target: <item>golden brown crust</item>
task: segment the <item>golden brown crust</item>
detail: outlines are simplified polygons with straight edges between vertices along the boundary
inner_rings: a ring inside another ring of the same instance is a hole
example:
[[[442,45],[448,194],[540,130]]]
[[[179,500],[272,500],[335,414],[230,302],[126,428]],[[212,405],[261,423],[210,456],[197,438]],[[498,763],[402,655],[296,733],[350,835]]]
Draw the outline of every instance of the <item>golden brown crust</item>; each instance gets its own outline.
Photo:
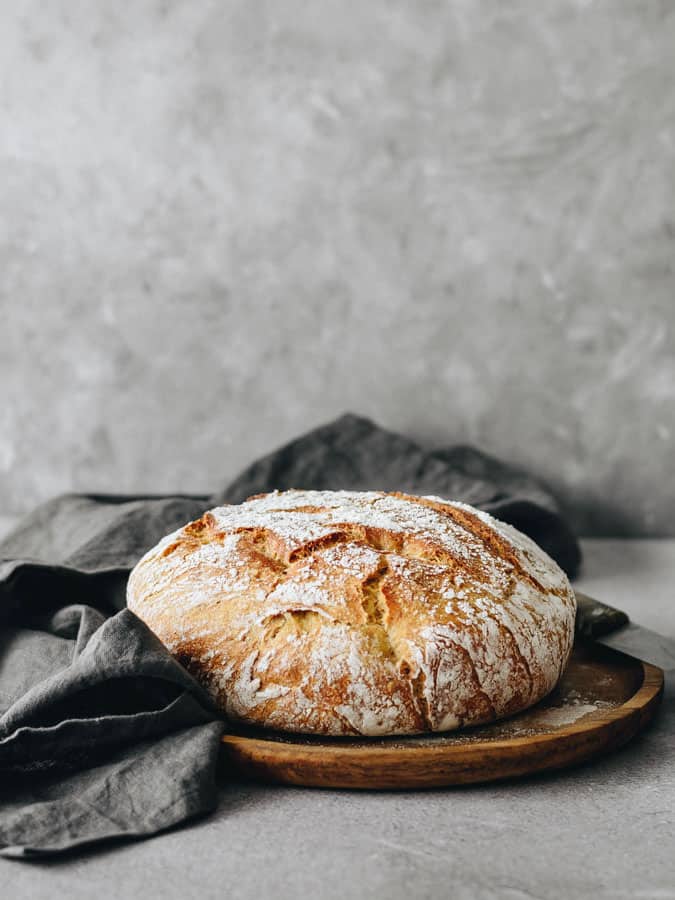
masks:
[[[283,730],[336,734],[396,734],[446,730],[511,714],[533,704],[554,687],[568,659],[572,644],[575,600],[564,573],[535,544],[515,530],[470,507],[431,497],[415,497],[398,493],[289,491],[252,497],[242,505],[216,508],[163,540],[141,560],[129,578],[128,603],[203,684],[232,719]]]

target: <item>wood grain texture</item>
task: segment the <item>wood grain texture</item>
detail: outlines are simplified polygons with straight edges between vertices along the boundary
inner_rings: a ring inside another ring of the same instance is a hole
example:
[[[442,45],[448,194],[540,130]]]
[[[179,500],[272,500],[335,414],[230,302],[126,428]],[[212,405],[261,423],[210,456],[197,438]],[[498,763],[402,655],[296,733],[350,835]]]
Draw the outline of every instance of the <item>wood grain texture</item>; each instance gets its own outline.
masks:
[[[230,772],[257,780],[316,787],[362,789],[403,789],[428,788],[513,778],[577,764],[619,748],[648,725],[656,713],[663,691],[663,672],[655,667],[594,644],[577,645],[561,685],[533,709],[493,725],[443,736],[379,739],[326,739],[250,731],[226,734],[223,738],[223,766]]]

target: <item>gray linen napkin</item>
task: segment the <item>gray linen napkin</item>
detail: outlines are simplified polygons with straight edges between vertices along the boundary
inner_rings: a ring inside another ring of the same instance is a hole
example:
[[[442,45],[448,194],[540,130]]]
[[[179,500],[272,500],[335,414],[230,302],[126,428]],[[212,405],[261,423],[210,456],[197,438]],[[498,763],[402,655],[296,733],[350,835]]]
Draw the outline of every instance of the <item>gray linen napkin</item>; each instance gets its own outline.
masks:
[[[398,489],[461,499],[489,511],[531,535],[572,575],[580,562],[579,548],[549,493],[528,476],[467,446],[426,453],[412,441],[384,430],[365,419],[349,415],[313,431],[253,464],[224,491],[212,496],[131,497],[102,495],[65,495],[37,508],[0,545],[0,854],[25,859],[59,853],[104,840],[146,836],[213,809],[217,801],[216,774],[220,737],[225,725],[202,689],[123,603],[128,572],[143,553],[167,533],[221,502],[239,502],[250,494],[291,487],[337,489]]]

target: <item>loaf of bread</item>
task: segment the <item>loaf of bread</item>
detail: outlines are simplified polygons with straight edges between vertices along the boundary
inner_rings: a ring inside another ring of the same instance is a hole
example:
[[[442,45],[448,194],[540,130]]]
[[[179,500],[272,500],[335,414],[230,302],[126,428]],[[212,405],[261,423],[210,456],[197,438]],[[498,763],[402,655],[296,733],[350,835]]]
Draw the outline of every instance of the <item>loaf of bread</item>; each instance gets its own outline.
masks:
[[[165,538],[141,559],[128,580],[128,605],[208,690],[230,720],[286,731],[336,735],[383,735],[446,731],[511,715],[537,702],[555,687],[569,658],[573,640],[576,599],[563,572],[533,541],[509,526],[470,506],[437,498],[378,492],[325,492],[292,490],[256,496],[241,504],[216,508]]]

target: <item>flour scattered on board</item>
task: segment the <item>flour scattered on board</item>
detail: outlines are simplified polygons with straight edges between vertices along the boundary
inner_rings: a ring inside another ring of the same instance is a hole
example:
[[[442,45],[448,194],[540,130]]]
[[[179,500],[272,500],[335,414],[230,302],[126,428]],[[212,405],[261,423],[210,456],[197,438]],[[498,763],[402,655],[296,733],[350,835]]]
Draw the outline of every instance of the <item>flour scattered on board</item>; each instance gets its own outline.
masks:
[[[563,695],[545,700],[540,704],[513,717],[490,725],[468,730],[460,734],[443,736],[444,740],[455,742],[498,740],[530,736],[554,732],[559,729],[580,723],[585,717],[597,712],[615,708],[621,704],[621,700],[604,700],[581,695],[575,690],[570,690]],[[547,705],[552,702],[558,705]]]
[[[609,707],[611,704],[598,701],[584,703],[578,701],[558,707],[552,707],[535,712],[530,715],[526,728],[531,729],[537,727],[547,731],[556,728],[573,724],[583,717],[600,709]]]

